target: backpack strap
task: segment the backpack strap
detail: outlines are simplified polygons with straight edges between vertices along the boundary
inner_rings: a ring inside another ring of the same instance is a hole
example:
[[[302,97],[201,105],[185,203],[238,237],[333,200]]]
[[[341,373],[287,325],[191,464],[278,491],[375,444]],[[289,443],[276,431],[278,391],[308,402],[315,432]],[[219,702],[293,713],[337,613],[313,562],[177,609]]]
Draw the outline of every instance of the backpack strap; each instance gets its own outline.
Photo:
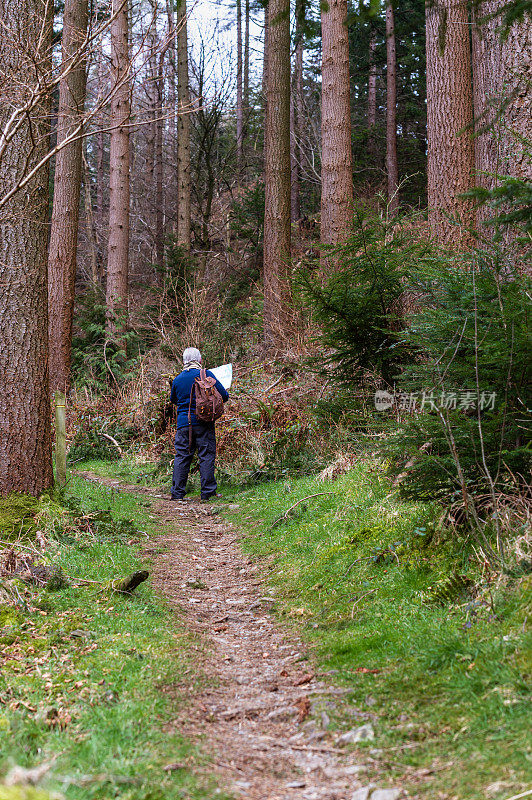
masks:
[[[189,401],[188,419],[189,437],[189,453],[192,452],[192,431],[191,406],[193,394],[194,390],[195,382],[193,382],[191,389]]]

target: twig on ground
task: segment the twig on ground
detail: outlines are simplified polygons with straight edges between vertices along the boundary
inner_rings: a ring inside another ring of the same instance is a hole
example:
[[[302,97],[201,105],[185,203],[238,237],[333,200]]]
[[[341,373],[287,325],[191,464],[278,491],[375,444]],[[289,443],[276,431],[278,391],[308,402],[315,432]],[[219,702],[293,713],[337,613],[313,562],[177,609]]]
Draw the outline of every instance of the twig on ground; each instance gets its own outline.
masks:
[[[271,525],[270,529],[272,529],[282,521],[287,519],[290,512],[298,506],[301,503],[306,500],[314,498],[314,497],[330,495],[332,496],[336,493],[332,492],[321,492],[304,497],[300,499],[290,507],[278,518]]]
[[[361,597],[357,599],[353,605],[351,612],[351,620],[352,618],[353,620],[354,616],[355,609],[357,606],[364,598],[377,591],[377,589],[375,588],[371,590],[362,595]]]

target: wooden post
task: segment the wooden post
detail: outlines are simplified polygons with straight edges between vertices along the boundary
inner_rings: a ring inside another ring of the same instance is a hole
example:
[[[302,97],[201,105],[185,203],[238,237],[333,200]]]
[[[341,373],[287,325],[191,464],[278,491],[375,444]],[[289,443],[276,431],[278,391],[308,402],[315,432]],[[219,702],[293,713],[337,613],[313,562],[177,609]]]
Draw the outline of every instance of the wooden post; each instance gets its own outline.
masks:
[[[59,486],[64,487],[66,483],[66,398],[64,392],[56,391],[55,396],[55,414],[56,436],[55,458],[56,472],[56,481]]]

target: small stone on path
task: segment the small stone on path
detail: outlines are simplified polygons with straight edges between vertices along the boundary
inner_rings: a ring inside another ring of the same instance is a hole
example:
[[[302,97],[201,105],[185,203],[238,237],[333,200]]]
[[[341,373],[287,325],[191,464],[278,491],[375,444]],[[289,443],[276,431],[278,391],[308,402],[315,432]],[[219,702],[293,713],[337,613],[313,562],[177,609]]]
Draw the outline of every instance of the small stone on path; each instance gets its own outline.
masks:
[[[363,741],[374,740],[374,731],[371,724],[367,724],[355,729],[348,731],[340,736],[337,740],[338,744],[352,744]]]

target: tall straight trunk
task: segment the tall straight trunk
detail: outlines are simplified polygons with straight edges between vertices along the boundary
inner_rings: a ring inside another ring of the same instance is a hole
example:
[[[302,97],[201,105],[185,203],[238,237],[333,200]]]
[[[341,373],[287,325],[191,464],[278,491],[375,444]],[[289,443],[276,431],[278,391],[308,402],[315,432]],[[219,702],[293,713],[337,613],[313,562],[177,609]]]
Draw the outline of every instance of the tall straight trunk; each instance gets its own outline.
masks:
[[[250,109],[249,73],[250,63],[250,0],[245,0],[245,16],[244,35],[243,78],[243,95],[244,117],[244,137],[245,139]]]
[[[237,168],[240,173],[242,167],[243,147],[243,86],[242,41],[242,23],[241,0],[236,0],[237,56],[237,74],[236,121],[236,144]]]
[[[95,231],[91,187],[91,178],[86,153],[86,141],[85,139],[83,154],[83,196],[84,204],[85,222],[91,262],[91,280],[94,287],[99,287],[101,283],[101,277],[99,269],[98,249]]]
[[[96,217],[99,236],[103,239],[104,223],[104,167],[105,141],[103,129],[104,125],[103,114],[100,114],[98,123],[99,129],[97,134],[96,181]],[[98,98],[102,98],[104,94],[104,68],[105,62],[103,50],[103,35],[102,37],[98,54],[99,58],[97,87]],[[103,251],[103,249],[100,241],[100,246]]]
[[[473,94],[475,122],[475,156],[476,184],[489,190],[497,185],[501,176],[508,175],[525,179],[530,177],[530,155],[526,153],[526,142],[532,141],[532,94],[529,89],[532,84],[532,39],[529,22],[524,21],[512,27],[506,40],[502,40],[500,33],[501,16],[496,16],[504,7],[504,0],[484,0],[475,5],[473,12],[472,42]],[[490,234],[495,229],[481,225],[495,214],[488,206],[482,205],[477,210],[477,222],[481,231]]]
[[[169,109],[168,128],[168,136],[171,155],[170,164],[176,166],[168,183],[167,200],[167,217],[172,235],[176,235],[177,230],[177,152],[178,120],[176,102],[177,46],[177,39],[175,35],[169,45],[168,104]],[[166,8],[169,33],[175,30],[173,0],[166,0]]]
[[[504,132],[501,125],[497,123],[497,108],[502,103],[503,73],[503,45],[499,33],[500,20],[496,18],[487,18],[501,7],[502,0],[485,0],[473,6],[472,47],[473,97],[475,124],[475,160],[476,184],[490,190],[499,182],[497,176],[505,174],[504,153]],[[481,232],[485,233],[493,230],[482,226],[483,222],[490,218],[493,214],[487,206],[481,205],[477,210],[477,223]]]
[[[262,94],[264,109],[266,109],[267,97],[267,86],[268,80],[267,76],[268,68],[268,10],[266,4],[264,12],[264,25],[263,48],[263,59],[262,82]]]
[[[389,210],[392,214],[396,213],[399,205],[398,190],[397,134],[396,111],[397,102],[396,97],[397,64],[394,13],[392,0],[387,0],[386,11],[386,42],[387,64],[387,96],[386,119],[386,161]]]
[[[277,348],[285,337],[287,297],[286,282],[291,242],[290,211],[290,0],[269,0],[267,11],[267,67],[265,141],[265,206],[264,229],[264,338],[268,347]]]
[[[429,222],[433,233],[444,246],[469,246],[470,240],[469,230],[474,220],[471,203],[460,198],[460,194],[470,189],[474,182],[474,147],[471,128],[473,116],[468,8],[465,0],[439,0],[438,4],[428,3],[426,7],[427,61],[427,88],[428,190]]]
[[[349,58],[347,19],[347,0],[332,0],[326,5],[322,5],[321,16],[322,44],[322,98],[321,102],[322,140],[321,242],[328,245],[336,245],[348,237],[352,229],[353,209],[353,188],[351,132]]]
[[[188,252],[191,245],[191,192],[190,169],[190,101],[188,55],[187,18],[186,0],[181,0],[178,9],[178,106],[179,120],[178,143],[178,220],[177,239],[179,244]]]
[[[75,293],[76,263],[82,165],[82,140],[80,136],[56,154],[53,203],[48,262],[49,364],[50,390],[68,394],[71,383],[71,351],[72,327]],[[62,76],[60,80],[57,132],[57,144],[61,143],[78,129],[83,120],[86,86],[86,57],[80,58],[79,50],[86,36],[88,20],[88,0],[66,0],[63,19],[62,52]]]
[[[368,87],[368,109],[367,114],[368,130],[371,137],[372,130],[376,124],[377,96],[377,79],[376,56],[377,39],[375,31],[373,29],[370,34],[369,51],[369,64]]]
[[[48,375],[47,238],[48,170],[43,167],[0,211],[0,434],[2,445],[0,449],[0,496],[18,492],[38,496],[52,485],[50,406]],[[4,78],[0,86],[0,131],[4,130],[13,110],[29,100],[31,91],[41,85],[42,76],[48,74],[51,61],[52,19],[43,19],[41,0],[0,0],[2,31],[0,38],[0,61]],[[36,166],[48,151],[50,105],[48,96],[32,109],[0,156],[0,185],[7,191]]]
[[[163,181],[163,128],[164,124],[163,116],[164,87],[163,82],[164,50],[160,50],[156,84],[157,94],[157,113],[155,147],[155,238],[156,259],[158,270],[158,280],[162,280],[164,265],[164,204]]]
[[[302,50],[301,33],[296,20],[296,44],[290,104],[291,148],[291,220],[296,223],[301,217],[301,166],[301,149],[300,145],[301,137],[300,127],[302,122],[301,93]]]
[[[110,169],[109,181],[110,191],[110,203],[106,298],[109,332],[114,333],[124,322],[123,318],[127,312],[128,277],[129,221],[130,189],[129,171],[130,157],[129,145],[130,97],[129,74],[128,4],[120,0],[112,0],[111,11],[114,16],[111,26],[111,75],[112,85],[111,114]]]
[[[147,261],[151,263],[156,262],[155,247],[156,217],[155,186],[155,176],[157,124],[158,112],[157,85],[157,41],[155,31],[155,23],[153,19],[148,34],[148,45],[149,55],[145,80],[145,92],[147,100],[147,123],[144,127],[146,143],[145,177],[146,189],[144,200],[146,207],[145,213],[147,228],[148,250]]]
[[[503,51],[503,68],[505,93],[509,100],[504,116],[507,131],[504,154],[508,174],[519,179],[530,181],[532,174],[531,157],[532,123],[532,22],[529,15],[525,14],[522,21],[513,25],[508,34]]]

